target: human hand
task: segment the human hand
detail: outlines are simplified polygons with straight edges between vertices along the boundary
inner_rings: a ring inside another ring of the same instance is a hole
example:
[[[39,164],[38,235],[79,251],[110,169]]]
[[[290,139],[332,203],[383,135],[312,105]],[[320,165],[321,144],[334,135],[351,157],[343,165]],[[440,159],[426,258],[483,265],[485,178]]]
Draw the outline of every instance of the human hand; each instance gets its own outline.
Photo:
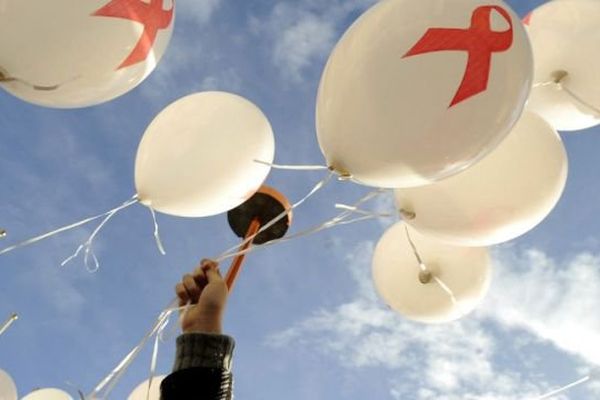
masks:
[[[192,305],[182,314],[181,326],[184,333],[222,333],[222,320],[229,292],[226,284],[219,271],[217,263],[211,260],[204,259],[199,267],[191,274],[184,275],[182,281],[176,285],[175,290],[179,299],[179,305],[183,306],[189,303]]]

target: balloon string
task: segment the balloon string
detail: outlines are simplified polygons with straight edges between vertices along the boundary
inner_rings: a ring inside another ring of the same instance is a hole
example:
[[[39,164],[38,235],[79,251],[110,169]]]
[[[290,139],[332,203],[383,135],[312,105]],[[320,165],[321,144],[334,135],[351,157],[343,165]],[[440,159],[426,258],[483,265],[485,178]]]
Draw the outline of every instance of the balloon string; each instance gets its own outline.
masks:
[[[541,396],[536,398],[535,400],[541,400],[549,398],[561,393],[562,393],[574,387],[582,384],[590,380],[591,380],[591,376],[587,376],[567,385]]]
[[[131,199],[124,203],[120,206],[108,212],[102,221],[85,242],[79,246],[75,252],[61,263],[61,266],[64,266],[74,259],[78,257],[81,251],[84,250],[84,263],[87,270],[92,273],[97,271],[100,266],[99,262],[93,250],[93,242],[95,238],[102,229],[110,220],[115,215],[120,211],[138,202],[137,195],[134,195]],[[90,255],[94,263],[93,267],[90,268],[89,261]]]
[[[426,275],[427,279],[433,279],[440,286],[443,291],[447,293],[450,299],[454,306],[458,306],[458,302],[454,293],[446,283],[440,278],[432,273],[423,261],[420,255],[414,242],[413,241],[406,225],[404,226],[405,230],[408,241],[412,249],[414,255],[419,265],[420,272],[430,275]],[[427,283],[426,281],[424,282],[421,283]]]
[[[159,315],[150,329],[141,340],[123,359],[93,390],[86,398],[92,400],[97,399],[100,393],[104,392],[100,398],[106,398],[120,380],[131,364],[137,357],[146,344],[153,336],[158,335],[166,326],[170,316],[175,312],[184,310],[189,306],[178,307],[178,300],[174,299]],[[155,367],[151,368],[152,371]]]
[[[412,249],[414,255],[419,265],[420,270],[423,272],[430,272],[426,265],[424,263],[414,243],[408,230],[408,228],[405,224],[405,230],[408,241]]]
[[[353,213],[366,216],[370,216],[376,218],[380,217],[381,218],[393,217],[393,213],[378,213],[370,211],[360,209],[357,207],[344,204],[337,203],[336,205],[335,203],[335,208],[350,211]]]
[[[533,85],[533,88],[551,86],[555,86],[559,89],[564,91],[576,101],[596,114],[597,117],[600,117],[600,109],[584,99],[569,88],[561,81],[568,75],[566,74],[561,76],[559,80],[555,79],[550,81],[537,83]]]
[[[598,108],[586,101],[578,95],[561,83],[558,83],[561,89],[571,96],[574,99],[581,104],[589,109],[595,114],[596,114],[596,117],[600,117],[600,108]]]
[[[333,177],[334,173],[331,172],[315,185],[310,191],[310,192],[301,199],[287,208],[273,219],[261,227],[256,234],[252,235],[246,239],[239,245],[237,245],[226,250],[218,257],[213,258],[216,262],[220,262],[228,258],[230,258],[229,253],[237,251],[239,247],[243,247],[245,244],[250,243],[254,240],[254,238],[269,228],[288,215],[293,210],[301,205],[327,184]]]
[[[326,170],[330,168],[322,165],[285,165],[275,164],[260,160],[254,160],[254,162],[264,165],[268,166],[274,169],[287,170],[294,170],[298,171],[302,170],[305,171]]]
[[[335,217],[312,228],[278,239],[265,243],[260,246],[252,247],[248,249],[239,251],[225,255],[222,259],[226,259],[249,253],[260,249],[296,239],[318,233],[323,230],[331,228],[335,226],[345,225],[373,219],[380,218],[380,216],[376,214],[363,216],[358,218],[348,220],[347,218],[352,215],[353,211],[349,210],[346,210]],[[353,207],[357,207],[363,203],[385,192],[385,189],[380,189],[369,193],[357,201]]]
[[[0,326],[0,336],[6,332],[10,327],[18,318],[18,314],[14,313],[1,325]]]
[[[159,228],[157,220],[156,214],[153,208],[149,207],[148,207],[151,213],[153,219],[154,229],[154,233],[153,233],[157,247],[159,251],[163,256],[166,255],[162,241],[160,237]]]
[[[87,218],[83,220],[57,229],[52,231],[24,241],[6,248],[0,251],[0,255],[5,254],[14,250],[31,245],[38,242],[61,233],[67,231],[71,230],[99,219],[104,218],[115,212],[115,210],[119,210],[124,208],[137,202],[137,196],[134,196],[133,198],[123,205],[116,208],[95,216]]]

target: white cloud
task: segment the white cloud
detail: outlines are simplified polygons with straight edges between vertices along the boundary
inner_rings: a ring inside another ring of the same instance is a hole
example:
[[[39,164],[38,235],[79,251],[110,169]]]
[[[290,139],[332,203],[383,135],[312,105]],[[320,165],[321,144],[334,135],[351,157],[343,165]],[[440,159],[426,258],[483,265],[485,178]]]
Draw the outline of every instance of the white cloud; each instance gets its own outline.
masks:
[[[189,0],[187,1],[182,1],[177,3],[177,18],[189,20],[202,24],[208,23],[216,10],[220,7],[224,0],[203,0],[199,1],[195,0]]]
[[[534,398],[559,385],[568,383],[572,376],[561,382],[547,382],[543,370],[549,358],[567,360],[574,365],[583,365],[582,360],[596,361],[600,336],[600,316],[596,311],[600,306],[600,259],[588,254],[579,255],[562,268],[538,250],[532,250],[519,255],[506,248],[497,254],[497,276],[488,299],[476,314],[455,323],[440,326],[414,324],[403,319],[383,306],[376,298],[369,273],[373,243],[365,242],[349,257],[352,277],[359,284],[357,298],[332,309],[322,309],[312,316],[269,338],[271,345],[310,345],[337,359],[341,366],[350,369],[378,367],[401,376],[401,380],[389,378],[390,395],[396,399],[500,400]],[[543,343],[550,343],[559,351],[542,349]],[[591,385],[585,389],[591,393],[598,389]],[[505,337],[515,338],[508,346]],[[564,350],[582,357],[570,357]]]
[[[272,58],[274,65],[280,69],[283,76],[297,82],[302,81],[305,71],[315,63],[325,58],[337,40],[340,26],[351,13],[363,10],[376,1],[372,0],[361,0],[343,1],[339,0],[323,2],[324,1],[304,0],[291,5],[287,3],[278,3],[273,9],[269,18],[266,23],[256,18],[251,21],[252,28],[257,33],[266,32],[270,35],[273,42]]]

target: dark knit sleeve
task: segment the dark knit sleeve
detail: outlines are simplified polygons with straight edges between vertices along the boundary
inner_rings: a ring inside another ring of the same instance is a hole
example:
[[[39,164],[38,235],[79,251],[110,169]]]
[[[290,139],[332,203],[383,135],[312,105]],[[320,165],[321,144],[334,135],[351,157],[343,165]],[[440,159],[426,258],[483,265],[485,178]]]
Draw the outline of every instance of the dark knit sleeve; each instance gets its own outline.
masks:
[[[161,384],[161,400],[228,400],[232,399],[233,380],[231,372],[232,356],[235,341],[229,336],[221,335],[194,333],[181,335],[177,340],[177,346],[175,362],[172,373]]]

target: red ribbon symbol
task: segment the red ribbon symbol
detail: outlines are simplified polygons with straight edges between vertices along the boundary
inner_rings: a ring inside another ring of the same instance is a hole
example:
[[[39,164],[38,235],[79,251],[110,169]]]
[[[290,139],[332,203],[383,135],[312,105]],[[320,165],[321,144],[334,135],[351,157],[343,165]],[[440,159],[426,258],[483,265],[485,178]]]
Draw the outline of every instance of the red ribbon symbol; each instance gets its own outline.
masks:
[[[112,17],[126,19],[138,22],[144,25],[144,29],[140,39],[130,54],[117,69],[122,69],[146,60],[154,44],[159,30],[168,28],[172,22],[174,11],[174,7],[168,10],[163,9],[163,0],[152,0],[148,3],[141,0],[111,0],[108,4],[96,11],[92,16],[99,16]]]
[[[428,30],[415,46],[406,53],[403,58],[432,52],[445,51],[468,51],[468,60],[464,76],[459,88],[449,107],[450,108],[459,103],[486,90],[488,85],[491,67],[492,53],[497,52],[503,52],[511,48],[513,41],[513,24],[509,13],[503,8],[496,6],[483,6],[476,9],[472,14],[471,25],[468,29],[442,28],[432,28]],[[511,26],[508,30],[500,32],[491,31],[491,15],[492,11],[497,11],[506,21]]]

